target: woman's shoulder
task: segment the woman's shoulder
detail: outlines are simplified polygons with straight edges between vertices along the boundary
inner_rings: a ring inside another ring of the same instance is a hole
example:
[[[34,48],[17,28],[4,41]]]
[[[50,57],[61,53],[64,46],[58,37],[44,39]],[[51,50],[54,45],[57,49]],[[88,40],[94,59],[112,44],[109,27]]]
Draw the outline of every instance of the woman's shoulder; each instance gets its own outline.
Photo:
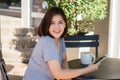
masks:
[[[40,42],[53,42],[54,41],[53,38],[52,38],[49,36],[41,36],[39,39]]]

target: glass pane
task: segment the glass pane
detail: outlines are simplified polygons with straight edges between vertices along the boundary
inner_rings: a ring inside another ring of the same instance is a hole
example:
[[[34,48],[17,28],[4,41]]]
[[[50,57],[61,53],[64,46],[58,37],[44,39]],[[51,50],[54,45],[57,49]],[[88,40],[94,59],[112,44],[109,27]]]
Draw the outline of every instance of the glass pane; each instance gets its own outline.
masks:
[[[9,8],[9,6],[21,7],[21,0],[0,0],[0,8]]]

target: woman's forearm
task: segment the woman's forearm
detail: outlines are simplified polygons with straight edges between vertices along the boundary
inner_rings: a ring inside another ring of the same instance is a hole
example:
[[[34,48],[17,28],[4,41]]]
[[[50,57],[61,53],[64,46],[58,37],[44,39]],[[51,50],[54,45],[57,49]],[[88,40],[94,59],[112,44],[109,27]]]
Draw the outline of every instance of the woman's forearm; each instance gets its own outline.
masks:
[[[80,69],[62,69],[59,73],[58,71],[58,76],[55,77],[58,79],[69,79],[79,76],[86,74],[90,72],[96,71],[98,69],[98,65],[94,64],[90,65],[88,67]]]

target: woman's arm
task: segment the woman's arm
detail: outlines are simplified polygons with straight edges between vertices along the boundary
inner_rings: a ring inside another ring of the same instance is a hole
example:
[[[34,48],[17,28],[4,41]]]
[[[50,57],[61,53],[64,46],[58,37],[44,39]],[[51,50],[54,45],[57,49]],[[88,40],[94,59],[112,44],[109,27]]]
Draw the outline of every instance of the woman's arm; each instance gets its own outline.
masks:
[[[62,62],[62,68],[65,69],[69,69],[67,58],[66,53],[63,53]],[[72,80],[70,79],[60,79],[63,80]]]
[[[68,79],[76,77],[90,72],[96,71],[98,68],[98,64],[92,64],[85,68],[79,69],[65,69],[61,68],[60,64],[58,60],[50,60],[49,62],[48,60],[48,64],[50,69],[52,73],[56,79]]]
[[[62,68],[65,69],[69,69],[68,65],[67,56],[66,58],[66,53],[63,53],[62,62]]]

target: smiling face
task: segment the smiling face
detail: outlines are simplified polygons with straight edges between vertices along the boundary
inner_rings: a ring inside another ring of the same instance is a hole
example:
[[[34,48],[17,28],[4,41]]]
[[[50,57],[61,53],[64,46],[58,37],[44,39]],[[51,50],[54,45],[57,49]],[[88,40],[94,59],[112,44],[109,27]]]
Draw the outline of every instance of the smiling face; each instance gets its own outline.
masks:
[[[55,38],[60,38],[60,37],[63,33],[66,26],[66,24],[61,15],[57,15],[53,16],[53,17],[50,23],[49,33]]]
[[[41,36],[49,36],[53,38],[64,38],[67,34],[67,29],[68,31],[67,24],[67,20],[66,16],[64,12],[61,8],[57,7],[53,7],[48,10],[40,23],[38,30],[38,35]]]

